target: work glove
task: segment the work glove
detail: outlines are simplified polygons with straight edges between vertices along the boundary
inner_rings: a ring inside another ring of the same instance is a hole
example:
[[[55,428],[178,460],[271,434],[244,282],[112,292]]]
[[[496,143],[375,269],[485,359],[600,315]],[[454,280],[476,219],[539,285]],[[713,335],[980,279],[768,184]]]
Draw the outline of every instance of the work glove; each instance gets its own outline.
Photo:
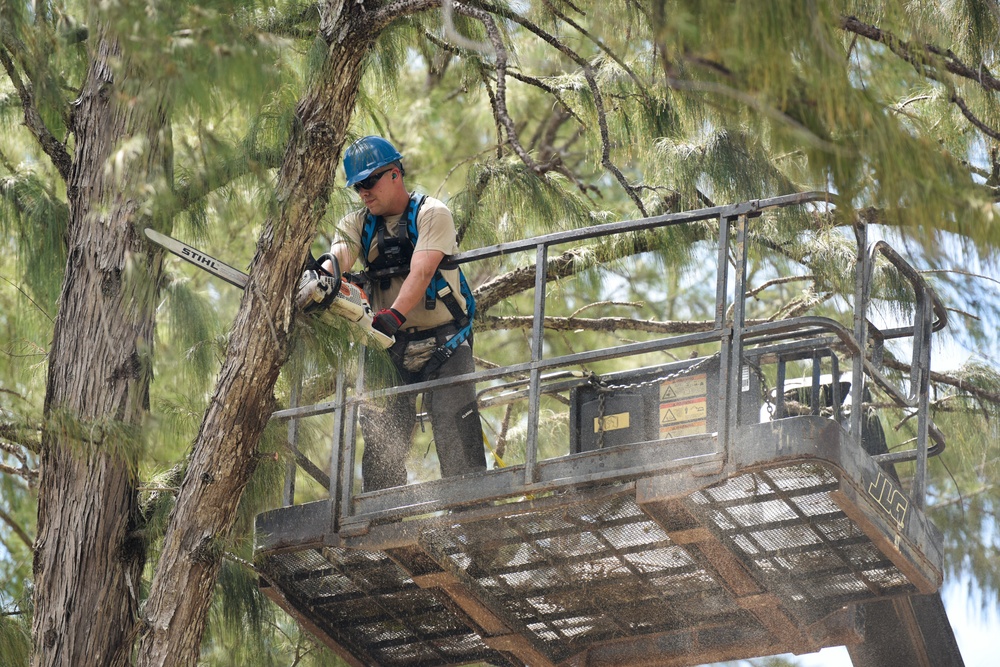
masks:
[[[395,334],[407,319],[399,312],[391,307],[378,311],[374,316],[372,324],[373,328],[390,337],[395,335]]]
[[[320,263],[310,257],[311,262],[306,263],[308,267],[302,274],[296,296],[296,305],[305,312],[309,313],[326,309],[335,299],[340,289],[341,279],[337,259],[331,255],[323,255],[320,260],[328,258],[332,259],[335,271],[332,275],[322,268]]]

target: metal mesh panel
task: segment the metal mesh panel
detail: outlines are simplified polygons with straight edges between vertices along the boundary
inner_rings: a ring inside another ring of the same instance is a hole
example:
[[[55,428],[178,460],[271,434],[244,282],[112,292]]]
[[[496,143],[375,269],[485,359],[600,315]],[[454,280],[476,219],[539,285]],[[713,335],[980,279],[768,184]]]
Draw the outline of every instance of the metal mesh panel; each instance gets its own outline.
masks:
[[[719,582],[640,509],[630,494],[588,503],[577,503],[555,510],[523,514],[425,532],[422,541],[446,569],[454,573],[492,609],[501,610],[506,622],[530,639],[535,647],[555,663],[595,643],[653,633],[679,631],[705,623],[723,625],[740,618],[743,625],[757,623],[737,606]]]
[[[812,463],[784,467],[735,477],[715,487],[693,494],[686,503],[692,512],[707,519],[706,524],[768,589],[779,594],[805,623],[816,621],[848,603],[885,595],[908,594],[916,590],[903,574],[873,545],[859,527],[837,507],[829,494],[839,486],[836,475],[824,466]]]
[[[483,661],[498,665],[511,664],[507,657],[487,647],[481,637],[431,591],[419,588],[404,570],[383,553],[356,549],[307,549],[302,551],[269,555],[262,561],[262,567],[297,609],[311,610],[310,619],[335,641],[363,661],[391,667],[458,664]]]

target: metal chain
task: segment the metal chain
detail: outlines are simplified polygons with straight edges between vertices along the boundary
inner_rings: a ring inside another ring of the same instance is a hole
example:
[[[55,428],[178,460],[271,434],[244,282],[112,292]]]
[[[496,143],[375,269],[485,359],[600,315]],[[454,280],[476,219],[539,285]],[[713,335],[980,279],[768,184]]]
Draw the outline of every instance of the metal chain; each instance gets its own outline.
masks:
[[[605,416],[606,396],[613,391],[620,391],[645,387],[659,384],[671,380],[688,375],[698,370],[709,362],[721,357],[718,352],[690,366],[680,369],[675,372],[644,381],[622,384],[604,384],[595,373],[591,373],[589,380],[598,393],[598,409],[597,424],[599,425],[598,432],[597,449],[604,449],[605,424],[604,420]]]
[[[606,424],[604,420],[605,416],[606,397],[608,392],[598,389],[598,422],[599,427],[598,432],[597,449],[604,449],[604,444],[606,428]]]
[[[623,384],[605,384],[595,375],[591,373],[590,381],[596,388],[599,392],[606,393],[606,392],[640,388],[657,384],[681,377],[691,373],[699,369],[711,361],[719,358],[721,353],[716,353],[703,359],[697,363],[669,374],[645,381]]]

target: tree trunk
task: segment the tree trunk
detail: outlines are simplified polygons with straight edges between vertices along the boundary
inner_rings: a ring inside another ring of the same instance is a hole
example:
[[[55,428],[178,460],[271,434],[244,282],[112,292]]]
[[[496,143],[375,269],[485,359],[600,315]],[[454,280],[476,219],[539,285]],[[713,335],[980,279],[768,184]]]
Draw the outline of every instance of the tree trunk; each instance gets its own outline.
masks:
[[[165,537],[161,556],[144,610],[147,627],[138,647],[138,663],[141,667],[196,664],[211,596],[242,493],[256,465],[258,441],[274,407],[273,386],[287,355],[287,342],[293,314],[293,294],[305,256],[323,213],[359,87],[363,59],[375,37],[375,30],[359,24],[366,10],[356,3],[349,3],[338,16],[324,16],[321,34],[343,36],[340,42],[328,36],[329,53],[297,109],[297,121],[277,179],[276,212],[268,218],[260,239],[214,395],[201,426]]]
[[[157,105],[135,104],[135,99],[123,101],[120,83],[113,80],[110,64],[122,57],[116,40],[103,36],[98,39],[85,86],[75,106],[74,129],[76,149],[66,189],[71,213],[67,234],[68,257],[48,367],[34,568],[33,666],[124,665],[130,661],[146,547],[134,532],[139,523],[135,472],[139,427],[148,403],[155,299],[136,296],[152,293],[159,278],[159,263],[129,272],[144,251],[136,223],[140,204],[128,193],[149,176],[150,160],[156,158],[163,115]],[[116,174],[108,171],[109,158],[122,141],[136,135],[146,139],[148,151]]]

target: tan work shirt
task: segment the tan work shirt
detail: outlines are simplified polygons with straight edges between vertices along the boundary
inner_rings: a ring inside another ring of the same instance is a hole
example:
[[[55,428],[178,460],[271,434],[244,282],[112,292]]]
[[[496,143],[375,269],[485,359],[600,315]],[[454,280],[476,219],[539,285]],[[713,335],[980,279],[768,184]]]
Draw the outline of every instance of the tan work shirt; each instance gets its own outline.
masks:
[[[424,199],[416,220],[417,238],[414,253],[426,250],[437,250],[449,256],[458,252],[457,234],[451,212],[443,202],[429,196]],[[407,314],[403,329],[419,331],[436,327],[451,322],[453,318],[447,306],[438,298],[435,309],[427,310],[423,299]],[[361,209],[342,217],[337,226],[337,237],[333,243],[343,242],[360,251],[361,237],[368,209]],[[378,284],[369,285],[371,304],[375,311],[391,307],[402,286],[405,275],[391,277],[389,289],[381,290]],[[459,273],[457,269],[440,270],[451,288],[460,307],[465,311],[465,301],[460,292]],[[401,215],[385,216],[386,238],[395,237],[399,223],[406,224]],[[368,256],[371,263],[378,256],[377,231],[372,240]]]

